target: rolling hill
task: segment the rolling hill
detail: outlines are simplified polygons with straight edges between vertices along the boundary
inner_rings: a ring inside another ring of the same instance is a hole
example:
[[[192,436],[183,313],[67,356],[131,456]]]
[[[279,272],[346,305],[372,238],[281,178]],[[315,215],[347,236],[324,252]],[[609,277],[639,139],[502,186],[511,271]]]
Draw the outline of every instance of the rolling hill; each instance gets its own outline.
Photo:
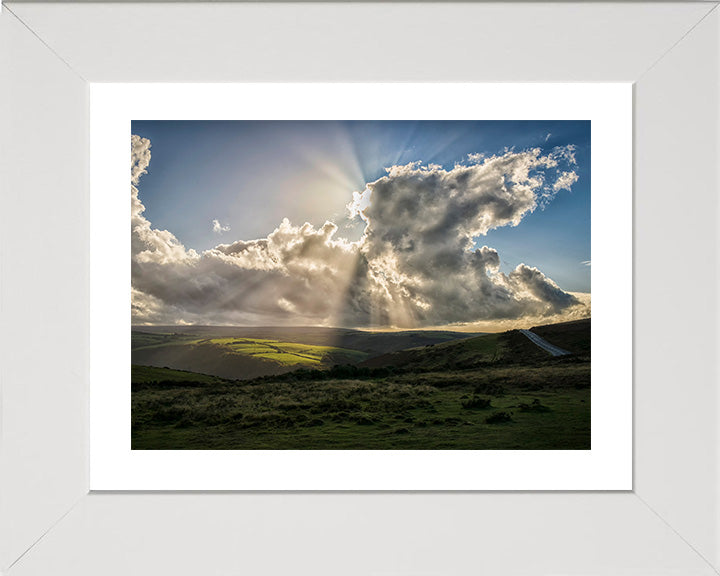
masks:
[[[589,355],[591,350],[591,318],[574,321],[534,327],[530,330],[558,347],[568,350],[574,354]]]
[[[271,327],[247,328],[195,326],[185,327],[139,327],[132,332],[132,364],[137,365],[163,367],[209,374],[232,379],[251,379],[260,376],[281,374],[300,368],[328,368],[334,365],[356,364],[374,356],[403,349],[420,347],[467,338],[468,334],[446,331],[373,332],[347,329],[290,327],[286,328]]]
[[[481,365],[494,364],[526,363],[548,359],[551,355],[539,348],[517,330],[512,330],[502,333],[481,335],[444,343],[413,349],[397,351],[367,359],[358,365],[372,368],[389,367],[402,368],[408,370],[451,370],[473,368]],[[574,354],[588,355],[590,351],[590,319],[571,322],[533,327],[531,331]]]
[[[190,359],[204,375],[175,369],[133,365],[132,373],[132,449],[445,449],[502,450],[525,449],[586,450],[591,448],[591,419],[590,320],[532,328],[533,332],[574,353],[554,358],[517,330],[462,338],[404,349],[370,357],[367,352],[320,344],[320,331],[314,344],[281,340],[277,329],[251,337],[205,330],[180,333],[148,332],[134,335],[134,359],[143,354]],[[207,368],[220,372],[244,369],[244,380],[214,376]],[[353,365],[326,366],[330,358],[339,359],[350,352],[348,359],[364,358]],[[254,378],[248,376],[259,368],[283,371]],[[412,335],[404,340],[413,344]]]

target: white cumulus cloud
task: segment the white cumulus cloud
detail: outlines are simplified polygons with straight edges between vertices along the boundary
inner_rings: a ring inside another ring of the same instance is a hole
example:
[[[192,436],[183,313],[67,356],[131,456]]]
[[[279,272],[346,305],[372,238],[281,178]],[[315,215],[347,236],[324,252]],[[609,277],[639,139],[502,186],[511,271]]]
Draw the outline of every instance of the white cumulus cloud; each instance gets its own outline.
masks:
[[[214,233],[221,234],[230,231],[230,226],[226,225],[226,226],[221,225],[219,221],[215,218],[212,222],[212,229]]]
[[[558,191],[563,189],[570,190],[572,186],[578,179],[578,175],[573,171],[567,171],[561,173],[556,180],[553,185],[553,190]]]
[[[412,164],[387,168],[387,174],[354,194],[348,207],[350,214],[362,218],[366,224],[363,236],[355,243],[337,236],[338,226],[330,221],[319,227],[282,220],[266,237],[222,244],[201,253],[185,248],[170,231],[154,229],[145,216],[137,186],[151,159],[149,140],[133,136],[131,175],[132,219],[132,320],[137,323],[175,323],[179,321],[212,324],[308,324],[415,327],[478,322],[581,315],[589,311],[587,303],[563,290],[536,268],[521,264],[509,273],[500,272],[500,256],[491,246],[474,247],[476,238],[497,227],[518,225],[524,217],[576,181],[559,168],[573,165],[573,150],[557,148],[547,155],[536,149],[468,159],[470,163],[447,170],[435,165]],[[216,219],[212,224],[215,232],[228,231]]]

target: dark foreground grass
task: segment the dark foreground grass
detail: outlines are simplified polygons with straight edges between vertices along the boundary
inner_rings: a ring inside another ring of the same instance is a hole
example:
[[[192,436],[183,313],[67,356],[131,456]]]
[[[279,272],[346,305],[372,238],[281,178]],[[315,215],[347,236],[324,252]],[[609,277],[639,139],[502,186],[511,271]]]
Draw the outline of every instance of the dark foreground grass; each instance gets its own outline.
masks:
[[[461,370],[428,371],[377,377],[306,380],[285,376],[277,381],[270,378],[246,382],[216,381],[202,385],[172,379],[149,381],[145,372],[142,386],[134,386],[132,398],[132,449],[567,449],[590,449],[590,362],[574,358],[545,360],[528,365],[490,365]]]

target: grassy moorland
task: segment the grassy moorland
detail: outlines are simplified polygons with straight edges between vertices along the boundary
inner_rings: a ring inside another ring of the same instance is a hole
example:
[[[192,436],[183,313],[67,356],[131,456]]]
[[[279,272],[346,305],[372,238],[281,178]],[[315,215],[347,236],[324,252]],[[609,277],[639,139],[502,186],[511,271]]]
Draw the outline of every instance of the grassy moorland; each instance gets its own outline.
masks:
[[[132,419],[132,449],[590,449],[590,320],[532,329],[551,342],[575,353],[554,359],[517,331],[455,339],[372,356],[368,351],[347,349],[351,362],[327,364],[325,359],[337,352],[317,343],[288,346],[290,338],[266,338],[227,336],[210,345],[230,348],[229,355],[279,354],[298,355],[312,359],[298,367],[294,359],[291,371],[241,380],[147,366],[133,366]],[[197,334],[183,334],[166,340],[163,346],[204,346]],[[147,338],[144,346],[157,345]]]
[[[533,327],[531,330],[541,337],[549,341],[554,345],[578,355],[590,355],[591,347],[590,320],[580,320],[543,326]]]

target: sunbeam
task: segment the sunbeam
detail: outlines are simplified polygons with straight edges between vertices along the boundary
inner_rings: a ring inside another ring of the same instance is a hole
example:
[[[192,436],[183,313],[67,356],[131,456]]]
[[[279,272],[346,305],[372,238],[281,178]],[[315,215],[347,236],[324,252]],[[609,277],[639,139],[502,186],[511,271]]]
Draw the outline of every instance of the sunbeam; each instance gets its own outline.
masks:
[[[431,326],[526,325],[530,318],[574,318],[590,314],[588,301],[561,287],[533,262],[502,263],[498,251],[477,241],[493,230],[509,230],[518,241],[506,251],[514,259],[531,252],[519,228],[540,206],[552,205],[555,197],[578,187],[582,173],[575,156],[586,152],[572,143],[545,151],[540,147],[496,150],[488,155],[485,147],[469,148],[466,140],[472,136],[484,142],[483,124],[455,122],[375,122],[267,123],[238,123],[232,146],[244,138],[261,146],[271,146],[276,153],[267,157],[267,169],[258,163],[261,149],[252,148],[253,166],[245,163],[246,171],[233,167],[235,212],[220,213],[205,230],[213,244],[207,249],[187,249],[173,232],[153,227],[143,202],[146,183],[165,170],[154,170],[150,139],[133,135],[133,306],[135,323],[182,322],[213,324],[342,326],[381,329],[421,328]],[[252,237],[215,245],[218,235],[239,237],[247,227],[260,232]],[[244,197],[253,196],[250,213],[242,212]],[[589,267],[577,267],[574,259],[572,272],[589,274]],[[239,207],[250,227],[233,217]],[[263,178],[272,194],[263,199]],[[163,192],[151,188],[151,201]],[[556,122],[552,133],[563,133]],[[404,162],[417,154],[422,160]],[[486,129],[497,130],[496,122]]]

